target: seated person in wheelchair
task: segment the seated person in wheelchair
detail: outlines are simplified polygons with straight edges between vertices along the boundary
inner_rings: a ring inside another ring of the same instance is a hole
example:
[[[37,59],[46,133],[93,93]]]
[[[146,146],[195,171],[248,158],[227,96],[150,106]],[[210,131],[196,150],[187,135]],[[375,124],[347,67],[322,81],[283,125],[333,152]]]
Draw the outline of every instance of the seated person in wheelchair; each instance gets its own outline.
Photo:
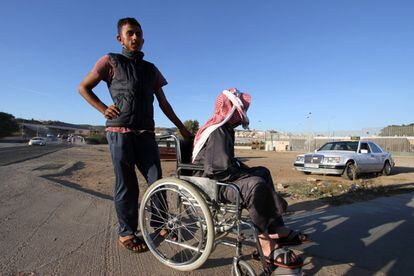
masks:
[[[217,97],[214,114],[204,126],[199,129],[195,138],[192,160],[194,164],[203,165],[204,170],[195,174],[222,182],[233,183],[239,187],[242,195],[242,206],[248,210],[250,217],[258,232],[260,242],[264,255],[276,263],[281,259],[273,255],[276,249],[283,246],[300,244],[308,239],[307,235],[291,230],[285,226],[282,215],[287,207],[287,202],[276,192],[271,175],[268,169],[264,167],[249,167],[234,157],[234,129],[241,124],[244,128],[248,127],[249,121],[246,113],[251,101],[250,95],[246,93],[241,93],[236,89],[230,89],[223,92]],[[220,189],[220,201],[235,203],[237,195],[233,189],[226,189]],[[297,256],[289,249],[291,258],[288,262],[295,263]]]

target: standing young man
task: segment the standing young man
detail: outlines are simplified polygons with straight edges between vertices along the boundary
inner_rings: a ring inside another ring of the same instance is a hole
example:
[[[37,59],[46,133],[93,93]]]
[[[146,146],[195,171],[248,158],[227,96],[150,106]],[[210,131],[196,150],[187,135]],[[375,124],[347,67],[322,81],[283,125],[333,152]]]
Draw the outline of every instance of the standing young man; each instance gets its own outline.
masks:
[[[142,59],[144,55],[141,51],[144,41],[141,26],[135,18],[123,18],[118,21],[118,33],[116,38],[123,47],[122,54],[109,53],[100,59],[79,85],[78,90],[88,103],[102,113],[107,120],[106,125],[107,137],[111,153],[116,179],[114,201],[119,224],[119,241],[122,246],[134,252],[141,252],[146,251],[147,247],[142,239],[135,236],[138,224],[138,183],[135,171],[136,165],[149,185],[161,178],[161,170],[158,147],[155,141],[153,107],[154,93],[158,101],[160,108],[165,114],[177,127],[185,139],[193,135],[186,129],[171,107],[165,96],[162,88],[167,82],[155,65]],[[101,80],[106,82],[112,99],[114,103],[108,107],[92,91]],[[166,230],[160,234],[165,235]]]

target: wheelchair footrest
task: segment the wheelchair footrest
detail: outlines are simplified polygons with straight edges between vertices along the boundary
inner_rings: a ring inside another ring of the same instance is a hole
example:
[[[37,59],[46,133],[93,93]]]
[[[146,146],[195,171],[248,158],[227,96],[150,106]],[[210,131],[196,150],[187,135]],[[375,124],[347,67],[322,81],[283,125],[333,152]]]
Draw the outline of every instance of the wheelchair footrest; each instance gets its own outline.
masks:
[[[288,276],[298,276],[302,275],[302,268],[289,269],[280,267],[277,267],[273,272],[271,275]]]
[[[255,240],[255,229],[250,226],[251,225],[245,224],[241,224],[240,227],[240,234],[246,241],[250,241],[254,242]],[[235,227],[231,229],[231,232],[235,234],[236,235],[238,234],[237,227]]]

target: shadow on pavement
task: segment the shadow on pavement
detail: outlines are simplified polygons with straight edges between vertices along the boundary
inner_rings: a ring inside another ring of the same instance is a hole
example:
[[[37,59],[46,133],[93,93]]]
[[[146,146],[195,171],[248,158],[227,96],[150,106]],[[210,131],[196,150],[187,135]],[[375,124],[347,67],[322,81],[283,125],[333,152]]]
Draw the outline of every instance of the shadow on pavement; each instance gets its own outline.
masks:
[[[224,258],[210,258],[204,263],[200,269],[207,268],[218,267],[230,265],[233,263],[233,257],[226,257]]]
[[[374,272],[370,275],[380,271],[388,275],[405,275],[414,269],[414,264],[411,259],[414,254],[414,240],[412,236],[414,229],[413,215],[414,211],[414,193],[390,197],[383,197],[368,201],[328,208],[324,206],[316,204],[316,208],[311,211],[300,212],[286,218],[286,224],[290,227],[311,234],[311,238],[314,242],[298,248],[308,255],[342,264],[352,264],[351,268],[343,275],[356,275],[359,267]],[[319,272],[322,267],[317,265],[310,270],[306,271],[306,275],[313,275]],[[299,209],[301,203],[291,205],[291,209]]]
[[[113,200],[113,197],[103,193],[90,189],[83,187],[76,183],[61,179],[59,179],[60,176],[64,176],[71,175],[75,171],[85,168],[85,163],[79,161],[72,164],[70,162],[67,167],[60,164],[47,164],[35,169],[40,171],[45,170],[58,169],[59,171],[52,173],[47,174],[40,176],[57,184],[77,190],[103,199]]]
[[[237,159],[241,161],[241,162],[245,162],[250,160],[251,159],[262,159],[265,157],[257,156],[250,156],[248,157],[238,157]]]
[[[113,200],[113,197],[103,193],[98,192],[94,190],[85,188],[76,183],[71,182],[69,181],[63,180],[49,176],[41,176],[44,178],[48,180],[61,185],[67,187],[80,191],[84,192],[91,195],[104,199],[111,200]]]
[[[62,171],[50,174],[43,175],[42,177],[48,180],[61,185],[67,187],[86,193],[100,198],[109,200],[113,200],[113,197],[103,193],[90,189],[83,187],[76,183],[65,180],[59,179],[60,176],[66,176],[72,174],[72,172],[82,169],[86,166],[84,162],[77,162],[73,164],[68,168]],[[54,167],[49,164],[35,169],[40,170],[59,169],[63,167],[57,165]]]
[[[399,167],[394,167],[392,170],[391,175],[396,175],[406,173],[410,173],[414,172],[414,167],[405,167],[397,166]]]

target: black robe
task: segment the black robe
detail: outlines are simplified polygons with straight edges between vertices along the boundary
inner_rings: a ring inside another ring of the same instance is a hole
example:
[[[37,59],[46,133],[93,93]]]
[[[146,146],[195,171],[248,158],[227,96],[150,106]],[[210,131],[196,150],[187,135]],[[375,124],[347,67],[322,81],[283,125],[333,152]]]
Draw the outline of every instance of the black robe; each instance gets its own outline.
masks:
[[[214,130],[196,157],[194,163],[204,165],[204,171],[195,175],[211,178],[221,182],[230,182],[238,185],[241,191],[242,201],[243,207],[247,208],[252,221],[260,233],[267,232],[272,233],[276,233],[276,228],[284,225],[282,214],[286,209],[287,205],[286,201],[275,191],[271,175],[268,169],[264,167],[254,167],[250,168],[238,160],[234,155],[234,130],[228,123]],[[237,195],[233,189],[223,187],[220,191],[220,197],[222,201],[236,202]]]

